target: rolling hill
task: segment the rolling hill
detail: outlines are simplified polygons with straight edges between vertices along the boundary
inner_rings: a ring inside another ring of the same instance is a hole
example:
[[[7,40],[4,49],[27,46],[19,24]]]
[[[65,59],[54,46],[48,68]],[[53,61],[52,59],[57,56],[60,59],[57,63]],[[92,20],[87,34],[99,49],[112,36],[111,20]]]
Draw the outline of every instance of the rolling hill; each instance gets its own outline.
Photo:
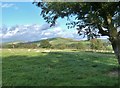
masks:
[[[44,39],[46,40],[50,42],[50,43],[54,45],[61,44],[68,44],[77,43],[81,41],[71,39],[69,38],[64,38],[58,37],[56,38]],[[42,42],[44,40],[40,40],[38,41],[28,42],[24,42],[24,44],[38,44]],[[19,43],[21,43],[20,41]],[[13,43],[14,43],[14,42],[13,41]]]
[[[56,38],[44,39],[47,40],[55,49],[56,47],[59,48],[57,47],[62,48],[60,47],[68,48],[75,47],[73,48],[78,47],[87,47],[85,48],[90,47],[91,42],[86,40],[81,40],[77,41],[79,40],[75,40],[68,38],[64,38],[58,37]],[[36,48],[37,46],[37,49],[40,45],[42,41],[45,41],[43,40],[38,40],[40,41],[26,42],[16,42],[18,41],[14,42],[5,43],[1,46],[4,48],[13,48],[13,45],[15,45],[15,48]],[[108,40],[104,40],[106,39],[102,40],[102,42],[110,45],[108,42]]]

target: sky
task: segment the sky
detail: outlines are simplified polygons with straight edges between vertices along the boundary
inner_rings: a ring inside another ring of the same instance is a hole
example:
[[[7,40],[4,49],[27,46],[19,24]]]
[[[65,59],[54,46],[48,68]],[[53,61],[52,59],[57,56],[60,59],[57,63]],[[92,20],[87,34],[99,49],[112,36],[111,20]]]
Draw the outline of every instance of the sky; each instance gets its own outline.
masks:
[[[0,2],[0,7],[2,12],[0,20],[1,23],[0,24],[1,31],[0,34],[0,38],[2,38],[2,42],[20,41],[35,41],[45,39],[57,37],[70,38],[78,40],[81,39],[81,36],[78,35],[76,29],[68,29],[66,25],[67,22],[66,18],[62,19],[58,19],[57,21],[57,25],[54,27],[50,28],[48,23],[40,16],[40,11],[42,10],[30,2],[2,2],[1,4]]]
[[[41,9],[36,6],[30,2],[4,2],[0,3],[0,10],[2,14],[0,14],[0,39],[2,39],[2,42],[7,42],[24,41],[35,41],[45,39],[57,37],[70,38],[77,40],[87,39],[82,37],[84,36],[80,36],[77,34],[77,30],[75,28],[71,29],[68,29],[66,25],[67,21],[65,17],[64,19],[59,18],[57,21],[57,25],[54,27],[50,27],[50,23],[49,25],[40,15]]]

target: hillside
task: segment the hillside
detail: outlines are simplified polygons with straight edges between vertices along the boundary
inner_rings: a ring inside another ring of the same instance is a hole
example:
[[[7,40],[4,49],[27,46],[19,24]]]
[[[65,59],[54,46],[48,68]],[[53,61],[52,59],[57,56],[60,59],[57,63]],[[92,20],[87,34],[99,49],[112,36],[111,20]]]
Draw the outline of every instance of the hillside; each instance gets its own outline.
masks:
[[[56,38],[44,39],[47,40],[53,45],[64,44],[69,45],[70,44],[82,42],[86,44],[89,44],[91,42],[84,40],[75,40],[68,38],[64,38],[58,37]],[[42,42],[44,40],[40,40],[40,41],[26,42],[29,44],[38,44]]]
[[[79,41],[67,38],[61,38],[60,37],[56,38],[48,39],[49,42],[54,45],[61,44],[70,44],[78,42],[76,43],[80,42]]]
[[[61,44],[69,44],[81,42],[89,44],[90,42],[86,40],[76,40],[68,38],[64,38],[58,37],[56,38],[44,39],[47,40],[52,44],[54,45]],[[18,43],[25,44],[38,44],[42,41],[44,40],[40,40],[38,41],[26,42],[22,41],[8,42],[2,44],[20,44]],[[104,42],[108,42],[110,40],[106,39],[100,39]]]
[[[46,40],[51,44],[49,48],[65,49],[67,48],[68,49],[90,49],[91,45],[91,42],[86,40],[81,40],[77,41],[79,40],[75,40],[68,38],[64,38],[56,37],[58,38],[44,39]],[[11,42],[3,44],[3,46],[1,47],[6,48],[43,48],[41,45],[41,43],[45,40],[39,40],[41,41],[26,42]],[[100,47],[105,47],[109,48],[111,51],[112,48],[110,44],[108,43],[110,42],[106,42],[109,40],[102,40],[103,43],[105,43],[101,45],[103,46],[99,45],[100,46],[99,48],[101,49]],[[47,43],[43,44],[43,45],[47,45],[45,44]],[[96,48],[96,43],[95,46]],[[100,40],[99,38],[98,40]]]
[[[50,39],[45,39],[45,40],[48,40],[52,45],[58,45],[58,44],[72,44],[72,43],[77,43],[81,41],[74,40],[69,38],[61,38],[61,37],[57,37],[57,38],[50,38]],[[43,40],[39,40],[39,41],[28,42],[26,44],[38,44],[41,43]],[[25,44],[25,43],[24,44]]]

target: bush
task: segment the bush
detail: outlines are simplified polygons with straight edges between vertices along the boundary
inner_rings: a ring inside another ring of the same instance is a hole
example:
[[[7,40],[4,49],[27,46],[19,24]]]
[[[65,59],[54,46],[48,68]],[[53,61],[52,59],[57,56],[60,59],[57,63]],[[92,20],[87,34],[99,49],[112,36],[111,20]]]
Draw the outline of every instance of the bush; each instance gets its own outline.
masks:
[[[54,48],[59,49],[64,49],[68,48],[67,45],[63,44],[58,44],[54,46]]]
[[[13,44],[6,44],[1,46],[3,47],[1,48],[13,48],[12,45]]]
[[[50,44],[48,40],[42,40],[40,43],[40,47],[43,48],[51,48],[52,45]]]
[[[72,49],[86,49],[87,46],[81,42],[77,43],[74,43],[69,45],[68,47]]]
[[[113,50],[111,45],[107,46],[106,45],[106,50],[108,50],[112,51]]]
[[[90,40],[91,44],[90,45],[91,49],[101,50],[105,49],[104,42],[103,44],[102,40],[98,39],[94,39]]]
[[[76,44],[76,49],[85,49],[87,47],[81,42],[80,42]]]

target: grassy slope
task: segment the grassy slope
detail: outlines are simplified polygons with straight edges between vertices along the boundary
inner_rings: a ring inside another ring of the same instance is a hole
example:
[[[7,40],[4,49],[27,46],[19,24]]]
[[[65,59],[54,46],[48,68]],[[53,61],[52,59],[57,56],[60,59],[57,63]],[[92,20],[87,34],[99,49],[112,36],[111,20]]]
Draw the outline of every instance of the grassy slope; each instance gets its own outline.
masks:
[[[52,45],[53,46],[59,46],[59,44],[62,45],[69,45],[79,43],[81,42],[82,44],[89,48],[90,44],[90,41],[83,40],[79,40],[78,42],[78,40],[74,40],[69,38],[64,38],[59,37],[55,38],[47,39]],[[38,45],[42,42],[40,41],[35,41],[26,43],[25,44],[33,44],[37,45],[38,43]],[[10,43],[5,43],[2,45],[6,46],[6,45],[14,43],[15,44],[19,44],[20,43],[20,42],[8,42]],[[110,45],[111,46],[106,46],[111,50],[112,50],[112,46]],[[106,42],[108,42],[107,38],[105,41],[104,39],[101,41]],[[21,41],[22,45],[23,44],[25,43],[23,43]],[[19,45],[19,46],[20,46],[21,45]]]
[[[7,50],[3,50],[3,85],[6,86],[13,86],[11,85],[18,86],[47,86],[45,85],[52,86],[92,86],[102,86],[117,85],[118,83],[118,79],[117,75],[114,75],[110,74],[111,70],[116,69],[117,67],[117,61],[115,58],[114,54],[104,53],[83,52],[78,51],[66,50],[53,50],[50,52],[42,52],[45,50],[40,50],[40,52],[35,52],[35,50],[33,50],[30,52],[29,53],[27,49],[15,49],[11,51],[6,49]]]
[[[67,44],[78,43],[79,41],[67,38],[63,38],[57,37],[59,38],[55,38],[47,39],[52,45],[65,44]],[[35,42],[31,42],[34,43],[40,43],[42,41],[37,41]]]
[[[57,37],[58,38],[45,39],[48,40],[52,45],[65,44],[67,45],[75,43],[79,43],[80,41],[74,40],[69,38],[65,38]],[[27,44],[31,43],[35,44],[39,44],[42,40],[40,41],[36,41],[30,42]],[[86,43],[84,44],[89,44],[90,42],[89,41],[85,41],[81,40],[81,42]],[[10,42],[12,43],[5,43],[8,44],[16,43],[16,44],[20,42]]]
[[[78,42],[76,43],[80,42],[78,41],[66,38],[55,38],[51,40],[49,40],[51,44],[55,45],[60,44],[70,44]]]

